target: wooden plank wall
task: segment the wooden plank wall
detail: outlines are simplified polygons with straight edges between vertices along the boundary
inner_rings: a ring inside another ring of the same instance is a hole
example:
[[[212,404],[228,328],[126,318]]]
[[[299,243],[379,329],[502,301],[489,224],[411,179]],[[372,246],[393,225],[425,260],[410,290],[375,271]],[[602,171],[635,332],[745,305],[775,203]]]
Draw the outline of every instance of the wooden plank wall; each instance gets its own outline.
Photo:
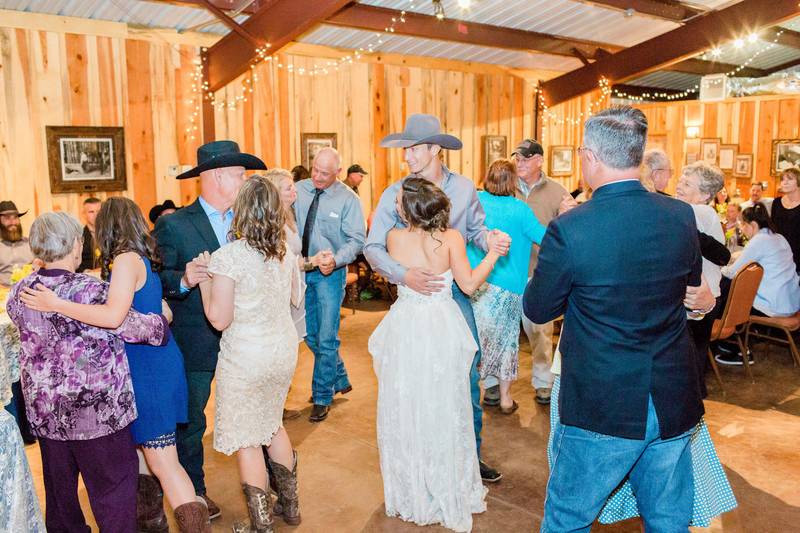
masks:
[[[770,175],[770,164],[772,156],[772,140],[777,139],[800,139],[800,98],[791,96],[758,96],[703,103],[696,101],[648,103],[635,105],[647,115],[649,126],[649,136],[659,137],[659,142],[664,143],[671,158],[672,167],[675,171],[669,190],[673,192],[679,174],[686,161],[687,151],[699,152],[699,139],[704,138],[719,138],[722,144],[737,144],[739,153],[754,155],[753,178],[734,177],[730,172],[726,177],[726,186],[731,196],[738,190],[746,199],[751,181],[766,181],[768,185],[767,195],[775,197],[779,179]],[[574,122],[582,111],[585,117],[590,102],[597,101],[598,93],[565,102],[551,109],[552,117],[544,123],[543,138],[546,146],[559,145],[571,145],[577,148],[581,144],[583,121]],[[568,189],[577,185],[581,166],[576,158],[575,174],[569,178],[561,178]],[[693,140],[686,139],[686,131],[689,126],[699,127],[700,137]]]
[[[45,140],[45,125],[125,126],[128,190],[122,193],[96,193],[101,199],[113,194],[123,194],[134,199],[145,213],[157,202],[170,198],[180,204],[192,200],[196,193],[194,183],[181,184],[167,174],[169,165],[193,164],[199,140],[191,141],[186,130],[193,109],[190,76],[198,46],[172,43],[157,36],[115,36],[120,25],[99,26],[106,35],[93,35],[44,29],[0,27],[0,199],[13,199],[22,210],[30,209],[33,216],[23,217],[27,229],[37,214],[52,210],[65,210],[78,216],[83,199],[89,194],[51,194]]]
[[[261,63],[252,73],[259,78],[244,105],[215,111],[216,139],[231,138],[244,146],[252,145],[269,167],[278,166],[289,169],[301,162],[300,135],[305,132],[336,132],[344,168],[356,162],[365,167],[370,174],[359,189],[365,213],[376,205],[384,188],[406,174],[401,150],[386,150],[379,147],[380,139],[388,133],[401,131],[407,116],[414,113],[430,113],[440,117],[444,131],[460,138],[465,145],[461,151],[446,152],[446,163],[453,169],[480,183],[483,173],[481,137],[485,135],[506,135],[509,153],[521,139],[534,135],[532,120],[535,85],[512,73],[486,67],[483,74],[478,66],[451,62],[428,69],[420,65],[389,64],[376,60],[353,63],[330,73],[312,77],[297,73],[302,68],[309,70],[324,64],[324,60],[293,54],[279,54],[277,61],[285,68],[269,63]],[[231,99],[244,92],[241,77],[219,92],[218,97]]]

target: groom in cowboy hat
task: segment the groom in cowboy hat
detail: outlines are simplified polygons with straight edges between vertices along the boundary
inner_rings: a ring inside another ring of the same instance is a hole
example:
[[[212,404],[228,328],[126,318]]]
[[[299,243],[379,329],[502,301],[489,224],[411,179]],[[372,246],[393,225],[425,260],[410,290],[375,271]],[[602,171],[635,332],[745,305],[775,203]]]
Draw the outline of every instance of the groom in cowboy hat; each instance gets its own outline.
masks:
[[[395,200],[402,181],[409,177],[420,177],[429,180],[441,188],[451,201],[450,226],[461,233],[466,242],[472,242],[486,252],[492,243],[500,244],[507,250],[510,245],[509,235],[497,230],[489,231],[484,224],[485,214],[479,202],[474,184],[471,180],[448,169],[440,158],[441,149],[458,150],[462,148],[462,142],[454,136],[441,133],[440,121],[435,116],[424,114],[413,114],[408,118],[403,132],[389,135],[380,142],[382,147],[403,149],[405,162],[409,165],[410,174],[384,191],[375,212],[364,250],[364,254],[372,267],[393,283],[402,284],[422,294],[428,295],[449,288],[442,285],[442,277],[425,269],[404,267],[389,256],[386,246],[386,236],[394,227],[405,227],[395,208]],[[482,419],[478,365],[481,353],[478,349],[470,371],[471,391],[477,454],[480,458]],[[451,291],[471,330],[476,343],[480,345],[471,305],[467,296],[453,283]],[[485,482],[498,482],[503,475],[480,460],[481,477]]]
[[[200,177],[200,195],[195,202],[169,216],[158,218],[154,232],[162,258],[163,266],[160,275],[164,293],[173,311],[172,332],[183,354],[189,395],[188,423],[178,427],[177,446],[180,461],[193,483],[196,493],[207,502],[211,519],[221,514],[219,508],[206,494],[203,467],[203,437],[206,427],[204,411],[209,398],[211,384],[216,366],[220,335],[205,318],[198,284],[208,278],[207,269],[195,263],[193,259],[203,252],[213,252],[228,242],[228,234],[233,218],[232,205],[245,179],[245,170],[267,170],[266,165],[257,157],[241,152],[235,141],[223,140],[208,143],[197,149],[197,166],[176,177],[182,179]],[[140,476],[140,490],[145,501],[154,502],[149,517],[141,516],[146,520],[160,522],[164,510],[160,497],[154,498],[152,493],[160,494],[157,484]],[[140,509],[139,514],[146,514],[147,509]]]

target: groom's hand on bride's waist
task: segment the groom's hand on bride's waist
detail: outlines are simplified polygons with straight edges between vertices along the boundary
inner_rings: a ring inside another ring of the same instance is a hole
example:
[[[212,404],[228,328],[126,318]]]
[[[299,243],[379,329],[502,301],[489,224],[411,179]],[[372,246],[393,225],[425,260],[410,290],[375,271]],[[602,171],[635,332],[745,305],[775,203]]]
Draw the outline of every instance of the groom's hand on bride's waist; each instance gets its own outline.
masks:
[[[443,277],[435,274],[429,270],[415,267],[408,269],[403,279],[403,284],[407,287],[415,291],[424,295],[429,295],[440,291],[444,288]]]

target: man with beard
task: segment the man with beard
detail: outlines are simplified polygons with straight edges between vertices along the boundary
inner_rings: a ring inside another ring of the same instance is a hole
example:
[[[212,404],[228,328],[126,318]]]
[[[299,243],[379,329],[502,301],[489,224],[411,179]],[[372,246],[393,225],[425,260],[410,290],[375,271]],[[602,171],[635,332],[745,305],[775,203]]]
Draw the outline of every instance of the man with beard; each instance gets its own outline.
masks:
[[[26,215],[27,211],[20,213],[13,201],[1,201],[0,206],[0,286],[11,286],[10,277],[15,268],[33,262],[33,256],[27,238],[23,237],[22,228],[19,217]]]

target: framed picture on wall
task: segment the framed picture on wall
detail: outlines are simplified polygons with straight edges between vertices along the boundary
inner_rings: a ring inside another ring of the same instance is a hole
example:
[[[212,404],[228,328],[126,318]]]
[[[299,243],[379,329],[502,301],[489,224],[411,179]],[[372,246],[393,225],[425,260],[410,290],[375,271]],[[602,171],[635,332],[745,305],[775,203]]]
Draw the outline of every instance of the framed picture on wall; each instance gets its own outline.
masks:
[[[778,176],[783,171],[789,168],[795,168],[800,169],[800,139],[778,139],[773,141],[772,152],[771,175]]]
[[[735,163],[733,171],[733,175],[737,177],[744,177],[749,178],[752,176],[753,154],[738,154],[735,159]]]
[[[310,171],[313,160],[317,153],[322,149],[328,147],[337,148],[337,133],[301,133],[301,158],[302,164]]]
[[[126,176],[124,130],[122,127],[47,126],[46,126],[46,137],[51,193],[80,193],[100,191],[121,191],[126,189]]]
[[[733,171],[735,164],[735,160],[738,149],[738,145],[732,144],[723,144],[719,146],[718,159],[718,165],[721,170],[728,172]]]
[[[700,153],[701,160],[709,164],[717,165],[721,140],[717,138],[718,139],[702,139],[700,145],[701,146]]]
[[[551,146],[550,149],[549,174],[552,176],[569,176],[573,174],[574,162],[574,146],[563,145],[565,146]]]
[[[483,172],[487,171],[489,167],[494,161],[508,157],[507,146],[507,136],[499,136],[488,135],[482,136],[483,164]]]

